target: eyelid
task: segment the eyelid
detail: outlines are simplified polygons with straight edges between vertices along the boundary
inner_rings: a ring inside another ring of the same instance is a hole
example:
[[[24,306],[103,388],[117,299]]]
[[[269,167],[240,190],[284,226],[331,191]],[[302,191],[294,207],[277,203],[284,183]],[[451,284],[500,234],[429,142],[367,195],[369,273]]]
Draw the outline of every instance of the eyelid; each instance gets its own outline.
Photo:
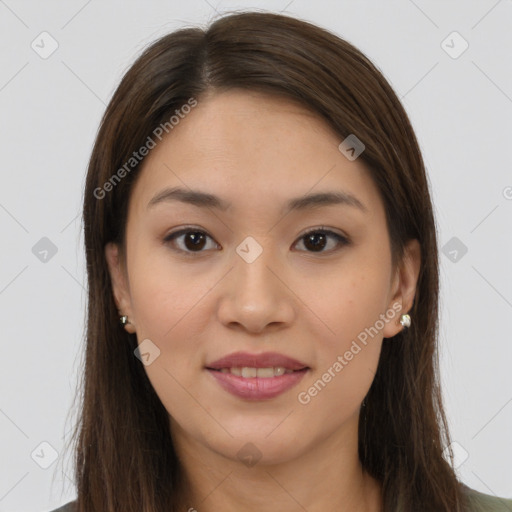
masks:
[[[348,243],[350,240],[348,236],[342,233],[337,232],[330,228],[325,226],[317,226],[319,227],[308,228],[308,230],[301,234],[298,238],[301,238],[311,233],[320,232],[321,232],[334,235],[343,239]]]
[[[164,237],[163,241],[168,241],[183,234],[185,234],[189,232],[199,232],[204,234],[213,239],[209,233],[205,230],[196,226],[185,226],[169,233]]]

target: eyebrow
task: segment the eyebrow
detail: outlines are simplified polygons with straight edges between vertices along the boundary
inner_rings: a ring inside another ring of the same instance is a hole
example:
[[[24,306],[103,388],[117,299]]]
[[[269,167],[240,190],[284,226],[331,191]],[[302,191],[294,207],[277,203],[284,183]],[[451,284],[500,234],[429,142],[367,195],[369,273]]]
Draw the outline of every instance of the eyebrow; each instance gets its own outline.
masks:
[[[344,191],[325,191],[290,199],[284,206],[283,213],[288,213],[295,210],[304,210],[334,205],[343,205],[353,207],[362,211],[368,214],[368,209],[356,196]],[[147,209],[151,209],[158,204],[177,201],[203,208],[214,208],[223,211],[225,211],[232,205],[219,197],[209,193],[194,190],[175,187],[173,188],[167,188],[156,194],[148,203]]]

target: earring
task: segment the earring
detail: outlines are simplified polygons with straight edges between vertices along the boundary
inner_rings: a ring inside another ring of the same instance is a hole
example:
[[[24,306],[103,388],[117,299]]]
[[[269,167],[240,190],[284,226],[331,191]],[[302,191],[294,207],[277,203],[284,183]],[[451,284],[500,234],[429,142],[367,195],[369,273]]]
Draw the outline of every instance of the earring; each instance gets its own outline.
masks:
[[[120,323],[124,326],[130,323],[128,320],[128,316],[124,315],[123,314],[120,318]]]
[[[408,328],[410,327],[411,323],[411,319],[410,315],[406,314],[402,314],[400,318],[400,323],[403,327]]]

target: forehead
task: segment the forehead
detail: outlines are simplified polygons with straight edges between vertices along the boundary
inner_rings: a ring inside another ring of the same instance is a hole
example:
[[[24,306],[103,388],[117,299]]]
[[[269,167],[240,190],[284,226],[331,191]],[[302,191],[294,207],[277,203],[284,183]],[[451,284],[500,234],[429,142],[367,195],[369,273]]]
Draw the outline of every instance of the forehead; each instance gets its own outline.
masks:
[[[281,206],[290,199],[315,191],[342,190],[357,197],[371,210],[382,208],[379,195],[368,170],[360,158],[350,162],[337,148],[342,140],[320,116],[296,102],[255,92],[232,90],[214,94],[199,100],[197,106],[181,119],[144,160],[139,178],[132,193],[133,204],[141,213],[147,210],[147,205],[157,193],[168,187],[199,189],[222,197],[237,210],[255,207],[266,209],[270,205]]]

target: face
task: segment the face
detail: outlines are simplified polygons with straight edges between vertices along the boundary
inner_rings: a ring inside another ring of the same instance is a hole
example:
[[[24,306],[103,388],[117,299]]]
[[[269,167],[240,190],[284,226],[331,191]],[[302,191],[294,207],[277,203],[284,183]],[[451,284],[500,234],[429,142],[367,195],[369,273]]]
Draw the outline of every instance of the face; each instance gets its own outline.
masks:
[[[393,269],[384,207],[380,195],[361,159],[350,161],[338,149],[341,140],[320,118],[292,102],[259,94],[231,90],[203,99],[146,158],[131,196],[126,231],[126,262],[120,261],[117,246],[108,243],[106,253],[119,312],[127,315],[148,362],[144,369],[170,417],[173,439],[211,450],[236,462],[253,443],[262,462],[279,463],[296,457],[357,428],[358,412],[376,371],[383,337],[392,337],[403,328],[397,320],[412,304],[419,267],[418,244],[410,244],[404,266]],[[338,194],[339,201],[305,201],[306,196],[323,193]],[[222,358],[244,351],[248,358],[214,363]],[[201,201],[191,191],[214,195],[217,200]],[[185,194],[161,195],[164,190],[182,188]],[[268,359],[251,358],[272,352]],[[224,368],[251,368],[243,370],[218,370]]]

